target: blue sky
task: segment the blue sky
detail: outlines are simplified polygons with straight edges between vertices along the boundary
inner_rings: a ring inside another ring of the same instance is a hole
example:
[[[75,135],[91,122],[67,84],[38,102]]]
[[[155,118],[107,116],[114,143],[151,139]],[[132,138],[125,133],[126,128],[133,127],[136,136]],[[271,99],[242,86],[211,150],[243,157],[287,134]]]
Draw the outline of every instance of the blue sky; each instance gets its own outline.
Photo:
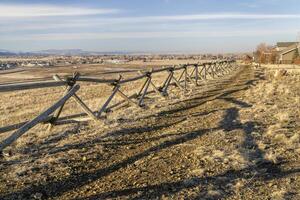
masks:
[[[0,49],[5,49],[17,51],[32,51],[44,49],[66,49],[77,48],[94,51],[122,51],[155,52],[181,52],[206,53],[241,52],[252,51],[258,43],[263,42],[273,44],[277,41],[293,41],[297,39],[300,32],[300,5],[299,0],[178,0],[83,0],[50,0],[46,1],[36,0],[0,0]]]

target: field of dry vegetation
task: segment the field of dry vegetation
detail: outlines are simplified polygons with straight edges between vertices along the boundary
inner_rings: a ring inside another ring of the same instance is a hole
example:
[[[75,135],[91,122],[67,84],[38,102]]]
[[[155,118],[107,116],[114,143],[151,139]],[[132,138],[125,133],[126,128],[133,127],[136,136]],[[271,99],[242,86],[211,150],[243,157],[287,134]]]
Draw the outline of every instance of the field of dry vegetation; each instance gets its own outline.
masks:
[[[109,113],[101,122],[78,122],[53,127],[52,131],[47,131],[47,124],[39,125],[24,135],[5,151],[0,161],[0,199],[229,199],[300,199],[300,80],[300,69],[287,70],[267,68],[256,68],[249,66],[241,66],[238,70],[217,79],[204,82],[198,87],[189,87],[189,91],[185,94],[177,88],[172,88],[167,99],[152,93],[145,101],[146,107],[142,113],[140,107],[126,106],[115,112]],[[50,105],[64,93],[62,88],[54,88],[8,93],[2,93],[0,97],[0,127],[31,119]],[[111,92],[111,86],[101,86],[94,84],[83,84],[78,94],[93,110],[97,110]],[[73,101],[68,101],[62,115],[66,116],[82,112]],[[122,90],[136,92],[142,83],[128,84]],[[155,82],[162,82],[167,74],[155,77]],[[7,137],[9,133],[0,133],[0,140]]]

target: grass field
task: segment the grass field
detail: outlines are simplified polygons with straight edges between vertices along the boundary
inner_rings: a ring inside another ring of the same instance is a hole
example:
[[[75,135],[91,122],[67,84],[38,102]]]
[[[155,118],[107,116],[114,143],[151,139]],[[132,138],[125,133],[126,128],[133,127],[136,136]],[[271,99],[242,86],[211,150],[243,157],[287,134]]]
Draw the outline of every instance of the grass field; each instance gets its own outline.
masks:
[[[189,92],[185,94],[177,88],[172,88],[168,99],[152,93],[145,101],[148,109],[142,110],[130,105],[107,115],[106,119],[99,122],[81,122],[57,126],[47,132],[47,125],[39,125],[24,135],[5,152],[6,156],[1,160],[0,199],[165,199],[300,199],[300,142],[299,138],[300,128],[300,70],[281,66],[275,69],[271,66],[260,68],[241,66],[239,70],[220,78],[203,83],[198,87],[189,86]],[[23,91],[1,94],[0,116],[1,126],[28,120],[50,105],[64,93],[62,88]],[[91,84],[84,84],[78,94],[92,109],[97,109],[111,92],[111,86]],[[82,112],[71,100],[62,115],[69,115]],[[129,84],[122,88],[127,94],[138,90],[142,82],[135,84]],[[167,73],[155,77],[155,83],[161,82],[166,78]],[[0,134],[2,139],[10,133]],[[133,75],[137,72],[129,72],[128,77]]]
[[[198,61],[196,60],[154,60],[150,62],[134,61],[128,62],[124,64],[89,64],[71,65],[65,66],[43,67],[22,67],[10,70],[6,70],[0,71],[1,81],[0,79],[0,84],[16,82],[32,81],[37,80],[52,79],[53,74],[58,74],[62,76],[70,75],[75,72],[79,72],[84,75],[99,76],[106,77],[115,74],[121,73],[126,75],[127,74],[135,71],[140,70],[155,68],[166,66],[184,64],[190,63],[205,62],[205,60]]]

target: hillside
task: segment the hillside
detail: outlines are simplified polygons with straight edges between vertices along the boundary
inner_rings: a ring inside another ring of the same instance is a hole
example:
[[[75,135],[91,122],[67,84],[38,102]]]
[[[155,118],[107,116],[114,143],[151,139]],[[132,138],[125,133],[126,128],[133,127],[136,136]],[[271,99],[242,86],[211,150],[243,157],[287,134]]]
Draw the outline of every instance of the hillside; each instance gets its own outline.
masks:
[[[300,159],[299,131],[300,127],[299,104],[299,87],[300,74],[296,70],[285,73],[279,70],[271,70],[267,68],[257,69],[247,66],[243,66],[231,74],[205,83],[201,86],[191,88],[188,94],[184,94],[177,88],[173,88],[167,100],[155,95],[146,100],[149,107],[142,112],[136,107],[125,107],[118,111],[111,113],[101,123],[93,122],[83,122],[58,126],[49,132],[45,131],[47,125],[40,125],[24,137],[6,152],[7,156],[1,159],[0,199],[149,199],[299,199],[300,183],[299,169]],[[7,109],[6,116],[14,115],[16,120],[32,116],[38,109],[28,105],[35,103],[36,107],[43,107],[56,97],[59,90],[39,90],[46,98],[41,98],[41,94],[36,92],[30,100],[28,91],[2,95],[1,100],[5,99],[17,98],[15,108],[9,107],[7,103],[0,106],[1,110]],[[96,85],[89,85],[80,95],[96,108],[99,102],[98,96],[107,94]],[[73,104],[67,104],[67,109],[77,111]],[[125,91],[132,89],[134,85],[127,85]],[[9,119],[2,120],[8,123]]]

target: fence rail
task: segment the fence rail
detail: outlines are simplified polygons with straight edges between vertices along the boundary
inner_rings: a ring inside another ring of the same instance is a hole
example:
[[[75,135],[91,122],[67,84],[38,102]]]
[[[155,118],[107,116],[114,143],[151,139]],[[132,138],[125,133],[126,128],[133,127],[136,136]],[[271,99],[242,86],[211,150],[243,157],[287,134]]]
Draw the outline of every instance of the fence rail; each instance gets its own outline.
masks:
[[[53,105],[35,118],[29,121],[3,127],[0,127],[0,133],[11,131],[16,129],[18,129],[0,143],[0,152],[1,152],[29,130],[40,123],[49,123],[51,127],[58,123],[62,119],[59,119],[60,115],[63,110],[65,103],[72,97],[81,108],[85,114],[87,116],[92,120],[99,120],[103,113],[113,109],[117,109],[126,102],[135,106],[143,108],[145,106],[144,101],[146,95],[155,92],[163,97],[167,96],[170,85],[173,85],[183,91],[186,92],[189,83],[195,86],[199,86],[199,81],[204,81],[222,76],[229,73],[233,70],[238,67],[234,60],[225,60],[223,61],[189,64],[167,67],[159,69],[152,69],[149,71],[140,71],[138,76],[126,79],[123,79],[121,75],[118,79],[102,79],[98,77],[92,77],[82,76],[78,73],[74,73],[72,77],[68,77],[64,80],[57,75],[53,76],[54,81],[45,81],[0,85],[0,93],[5,92],[43,88],[54,87],[64,87],[65,89],[64,95]],[[76,93],[80,89],[79,82],[86,82],[102,84],[108,84],[112,86],[112,92],[106,100],[103,105],[101,105],[97,111],[92,111],[82,100]],[[130,96],[125,95],[121,90],[123,84],[145,79],[138,93]],[[154,73],[155,74],[162,73],[167,71],[168,75],[161,86],[157,86],[152,79]],[[117,103],[109,106],[112,100],[117,94],[123,99]],[[175,73],[176,71],[180,71],[180,76],[176,78]],[[153,90],[149,91],[150,86]],[[191,72],[188,71],[189,68]]]

